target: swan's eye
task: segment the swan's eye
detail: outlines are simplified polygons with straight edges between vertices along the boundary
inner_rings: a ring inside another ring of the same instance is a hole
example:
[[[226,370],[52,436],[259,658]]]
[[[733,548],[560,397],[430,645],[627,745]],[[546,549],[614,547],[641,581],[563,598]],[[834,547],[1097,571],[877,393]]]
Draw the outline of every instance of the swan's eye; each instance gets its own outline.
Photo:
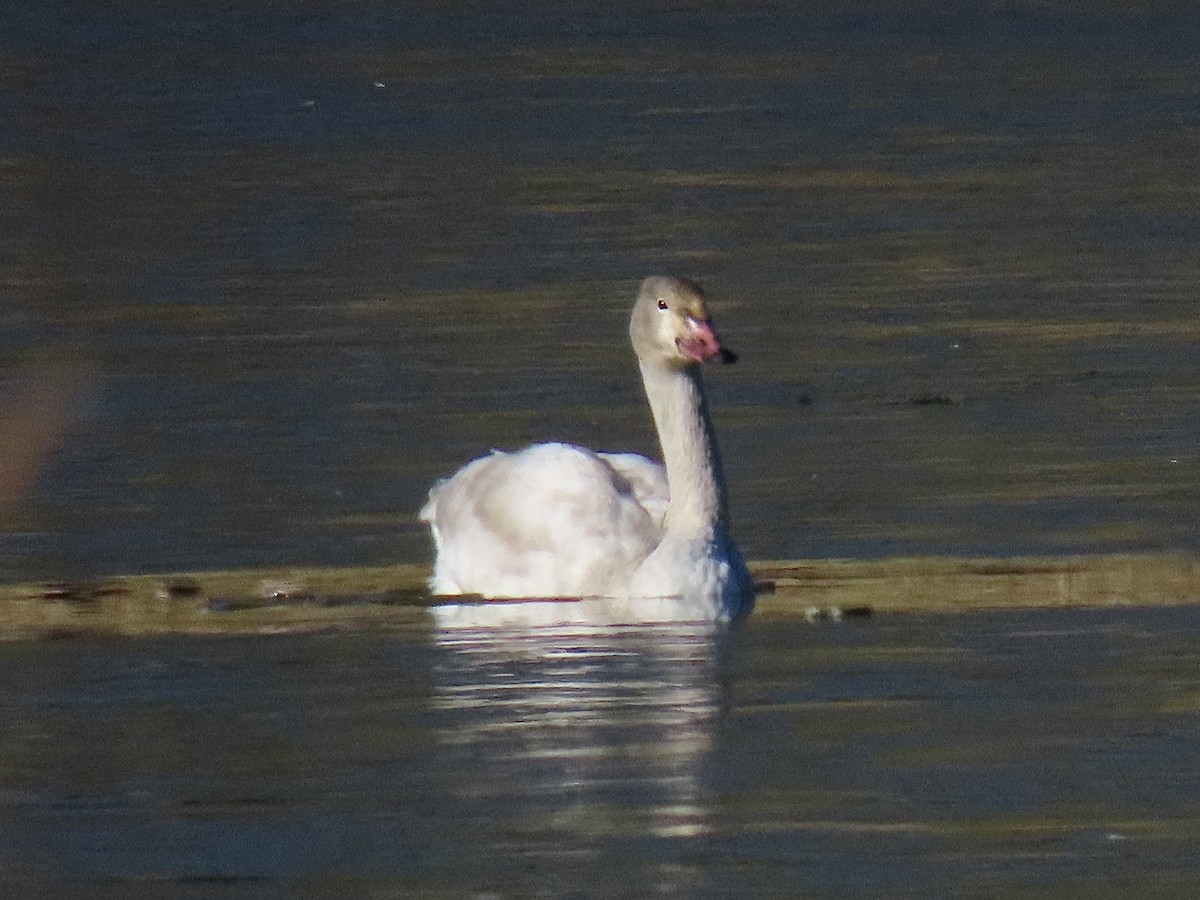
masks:
[[[660,298],[658,301],[658,308],[664,311],[668,309],[668,305],[666,301]]]

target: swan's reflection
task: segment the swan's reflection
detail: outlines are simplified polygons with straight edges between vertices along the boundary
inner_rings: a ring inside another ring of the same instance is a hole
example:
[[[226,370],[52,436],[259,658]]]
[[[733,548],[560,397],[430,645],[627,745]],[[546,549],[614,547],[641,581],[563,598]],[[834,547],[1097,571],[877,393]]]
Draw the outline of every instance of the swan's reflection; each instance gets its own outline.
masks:
[[[713,740],[718,707],[716,677],[719,640],[709,627],[676,626],[601,628],[579,625],[487,627],[476,609],[473,626],[439,624],[434,633],[439,655],[435,670],[437,707],[442,721],[439,733],[445,752],[457,757],[460,798],[497,807],[517,831],[535,830],[531,837],[569,843],[617,837],[687,837],[706,834],[711,828],[700,776]],[[491,607],[502,622],[509,613],[503,608]]]

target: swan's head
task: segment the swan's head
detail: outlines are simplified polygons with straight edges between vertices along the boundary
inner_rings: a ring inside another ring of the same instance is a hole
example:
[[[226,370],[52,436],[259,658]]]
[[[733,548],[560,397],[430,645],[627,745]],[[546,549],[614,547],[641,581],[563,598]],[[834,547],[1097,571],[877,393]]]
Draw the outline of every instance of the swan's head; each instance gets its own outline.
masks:
[[[714,331],[707,309],[705,296],[699,285],[687,279],[667,276],[653,276],[643,280],[630,322],[630,335],[637,357],[643,362],[656,361],[667,365],[686,366],[717,358],[726,363],[735,362],[738,356],[721,345]]]

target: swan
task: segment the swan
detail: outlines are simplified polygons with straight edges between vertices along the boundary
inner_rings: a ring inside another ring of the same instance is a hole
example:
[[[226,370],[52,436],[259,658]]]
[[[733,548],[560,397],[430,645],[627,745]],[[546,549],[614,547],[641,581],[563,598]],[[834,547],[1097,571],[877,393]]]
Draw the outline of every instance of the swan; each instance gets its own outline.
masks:
[[[629,331],[662,451],[663,465],[636,454],[599,452],[565,443],[539,443],[514,453],[494,451],[435,484],[418,516],[431,527],[436,562],[428,585],[436,596],[474,594],[487,598],[594,598],[602,602],[585,616],[615,624],[660,621],[728,622],[749,612],[754,602],[753,582],[728,529],[727,501],[720,458],[705,398],[699,364],[716,358],[731,363],[737,357],[720,344],[709,317],[705,293],[695,282],[679,277],[653,276],[643,280],[631,315]]]

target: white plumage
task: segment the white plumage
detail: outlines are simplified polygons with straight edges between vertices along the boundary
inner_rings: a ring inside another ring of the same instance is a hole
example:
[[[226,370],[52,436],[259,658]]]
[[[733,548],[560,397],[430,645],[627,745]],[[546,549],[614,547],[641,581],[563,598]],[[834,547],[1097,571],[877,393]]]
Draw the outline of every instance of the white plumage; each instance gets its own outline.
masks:
[[[727,532],[726,507],[720,462],[705,403],[698,364],[714,357],[733,358],[713,334],[701,288],[684,278],[652,277],[642,282],[629,327],[663,452],[665,466],[631,453],[602,453],[562,443],[537,444],[515,453],[494,452],[469,464],[435,486],[419,516],[430,525],[437,553],[431,587],[439,595],[478,594],[488,598],[594,598],[585,604],[557,604],[571,621],[602,623],[649,621],[725,621],[749,611],[753,603],[753,585],[742,558]],[[532,617],[541,622],[547,612],[543,608]]]

